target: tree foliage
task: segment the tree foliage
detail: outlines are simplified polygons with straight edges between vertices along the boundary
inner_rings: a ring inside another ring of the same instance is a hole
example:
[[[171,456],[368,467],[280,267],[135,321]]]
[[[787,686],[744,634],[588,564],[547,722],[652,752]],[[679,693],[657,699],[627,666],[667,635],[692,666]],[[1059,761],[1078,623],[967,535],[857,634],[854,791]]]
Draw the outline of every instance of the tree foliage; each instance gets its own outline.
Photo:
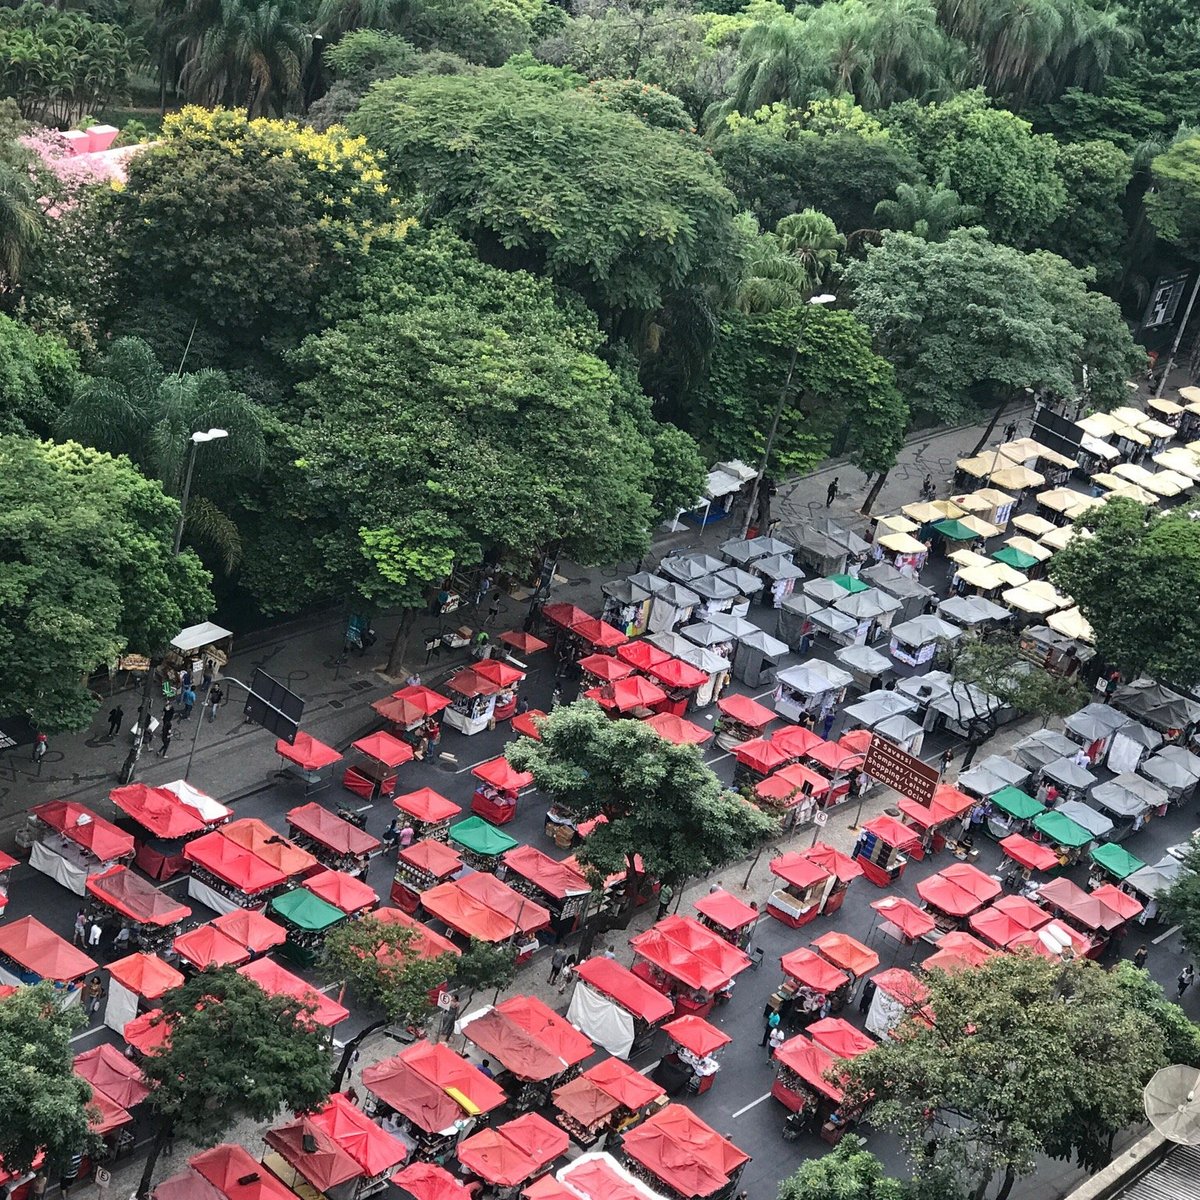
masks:
[[[1164,152],[1154,158],[1152,166],[1155,187],[1146,195],[1145,202],[1151,220],[1160,237],[1173,244],[1190,259],[1200,259],[1200,132],[1179,139]]]
[[[86,676],[124,652],[155,653],[185,626],[208,615],[212,605],[208,576],[193,552],[171,553],[179,505],[164,495],[160,484],[144,479],[130,463],[72,443],[57,444],[0,436],[0,558],[7,566],[0,578],[0,654],[7,666],[0,681],[0,711],[29,712],[38,726],[51,731],[84,728],[100,701],[85,688]]]
[[[834,1150],[818,1158],[807,1160],[790,1176],[781,1182],[777,1200],[904,1200],[906,1190],[901,1182],[885,1176],[883,1166],[877,1157],[865,1148],[866,1142],[860,1137],[850,1134],[842,1138]]]
[[[1200,842],[1192,840],[1183,859],[1183,869],[1168,891],[1160,896],[1161,906],[1172,922],[1179,925],[1182,939],[1192,955],[1200,957]]]
[[[47,983],[22,988],[0,1003],[0,1099],[5,1117],[0,1123],[0,1157],[8,1174],[19,1177],[31,1168],[36,1156],[43,1151],[50,1163],[64,1162],[89,1145],[89,1103],[93,1092],[89,1084],[73,1071],[74,1053],[70,1045],[71,1036],[85,1021],[81,1006],[61,1005],[53,985]]]
[[[70,402],[79,378],[78,357],[55,335],[36,333],[25,325],[0,314],[0,396],[4,397],[0,410],[0,433],[46,436],[51,432],[64,409]]]
[[[724,788],[693,746],[675,746],[638,721],[612,721],[594,701],[582,700],[556,710],[539,724],[540,741],[524,738],[506,748],[507,759],[519,769],[532,772],[538,789],[582,820],[603,814],[608,820],[595,828],[578,850],[579,861],[599,878],[631,869],[634,856],[640,854],[649,875],[675,883],[710,871],[749,852],[777,829],[774,820]]]
[[[1050,575],[1056,586],[1074,599],[1093,628],[1099,653],[1105,661],[1115,663],[1128,675],[1146,674],[1189,688],[1200,678],[1200,614],[1191,599],[1200,587],[1200,528],[1184,512],[1156,513],[1129,499],[1115,499],[1084,514],[1076,523],[1091,532],[1092,537],[1076,537],[1050,561]]]
[[[1065,186],[1066,196],[1063,208],[1044,241],[1047,247],[1077,267],[1094,269],[1096,280],[1108,281],[1119,275],[1122,264],[1121,255],[1128,232],[1122,206],[1133,171],[1133,161],[1130,155],[1107,139],[1059,145],[1057,168]]]
[[[896,1130],[904,1140],[918,1176],[931,1168],[949,1169],[971,1188],[982,1187],[999,1172],[1006,1177],[999,1195],[1006,1196],[1015,1179],[1030,1172],[1039,1156],[1073,1157],[1091,1170],[1109,1161],[1112,1135],[1142,1117],[1141,1088],[1166,1061],[1167,1038],[1153,1011],[1142,1011],[1122,982],[1088,959],[1060,962],[1025,954],[997,956],[972,971],[928,973],[929,1004],[904,1018],[894,1038],[848,1064],[847,1099],[866,1105],[871,1123]]]

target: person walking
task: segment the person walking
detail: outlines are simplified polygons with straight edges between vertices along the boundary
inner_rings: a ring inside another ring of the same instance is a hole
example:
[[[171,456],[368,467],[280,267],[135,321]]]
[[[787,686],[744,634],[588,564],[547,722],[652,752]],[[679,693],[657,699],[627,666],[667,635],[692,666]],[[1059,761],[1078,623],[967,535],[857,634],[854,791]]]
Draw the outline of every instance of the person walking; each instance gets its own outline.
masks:
[[[763,1033],[760,1046],[767,1046],[771,1033],[781,1027],[781,1018],[779,1012],[767,1006],[764,1010],[764,1024]]]
[[[1018,429],[1018,425],[1016,421],[1010,421],[1006,426],[1003,432],[1003,439],[1005,443],[1012,442],[1015,438]]]
[[[786,1035],[782,1028],[778,1027],[770,1031],[768,1042],[768,1062],[770,1063],[774,1058],[776,1052],[786,1039]]]
[[[548,980],[549,985],[554,985],[566,964],[568,955],[565,949],[558,945],[554,950],[552,955]]]
[[[491,625],[495,624],[499,614],[501,602],[501,592],[497,589],[493,595],[490,603],[487,616],[485,620],[485,625]]]
[[[84,998],[87,1012],[90,1017],[99,1014],[101,1001],[104,995],[104,991],[99,975],[94,975],[84,989]]]
[[[836,716],[836,712],[834,707],[830,705],[822,712],[822,737],[828,741]]]
[[[108,738],[115,738],[119,732],[124,716],[124,709],[119,705],[112,707],[108,715]]]
[[[1193,984],[1195,977],[1195,970],[1193,964],[1188,964],[1181,971],[1177,979],[1178,997],[1181,1001],[1187,989]]]
[[[164,721],[160,727],[160,738],[161,746],[157,756],[165,758],[167,752],[173,735],[173,728],[170,722]]]
[[[78,945],[84,945],[86,938],[87,926],[85,910],[80,908],[75,918],[73,934],[73,944]]]
[[[33,761],[40,764],[44,758],[48,750],[48,736],[43,732],[38,732],[35,738],[32,750],[32,757]]]
[[[400,829],[398,845],[400,850],[408,849],[412,845],[415,835],[415,831],[411,821],[407,821],[404,826]]]
[[[838,477],[834,477],[827,489],[826,508],[830,507],[839,493],[839,481]]]
[[[667,914],[674,895],[672,887],[667,883],[663,882],[660,886],[658,897],[658,908],[656,920],[660,920]]]
[[[401,818],[398,816],[393,818],[382,836],[382,840],[385,854],[390,851],[396,848],[399,837],[399,826]]]
[[[207,696],[208,719],[210,723],[215,721],[220,707],[224,700],[224,695],[219,684],[213,684],[209,690]]]
[[[573,980],[576,973],[576,956],[571,955],[564,966],[558,978],[557,990],[559,995],[563,995]]]
[[[1148,955],[1147,945],[1142,944],[1135,952],[1132,960],[1135,967],[1140,969],[1144,969]]]
[[[190,719],[196,700],[196,693],[190,685],[183,690],[181,697],[183,706],[182,719]]]

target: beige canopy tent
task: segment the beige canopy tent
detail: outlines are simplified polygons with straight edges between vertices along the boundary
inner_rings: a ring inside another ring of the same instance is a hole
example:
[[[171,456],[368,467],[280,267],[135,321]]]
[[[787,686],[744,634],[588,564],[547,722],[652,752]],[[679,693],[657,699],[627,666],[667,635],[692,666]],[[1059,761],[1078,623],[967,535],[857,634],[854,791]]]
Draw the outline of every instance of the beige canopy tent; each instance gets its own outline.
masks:
[[[1147,402],[1147,406],[1156,417],[1165,418],[1178,417],[1184,410],[1182,406],[1165,398],[1152,397]]]
[[[1035,538],[1041,538],[1058,528],[1043,518],[1031,513],[1017,515],[1011,522],[1013,527]]]
[[[1106,438],[1111,436],[1126,423],[1120,420],[1110,413],[1094,413],[1075,421],[1076,426],[1086,433],[1098,438]]]
[[[981,537],[988,538],[998,535],[1000,531],[997,526],[975,515],[967,514],[957,519],[959,523]]]
[[[1188,404],[1200,404],[1200,386],[1189,385],[1179,389],[1179,396]]]
[[[1185,476],[1194,481],[1200,480],[1200,456],[1184,447],[1173,447],[1155,454],[1152,461],[1159,467]]]
[[[978,479],[986,479],[996,461],[995,453],[970,457],[957,460],[955,464],[956,470]]]
[[[1151,436],[1135,426],[1122,425],[1113,431],[1112,437],[1132,442],[1143,447],[1150,447],[1152,440]]]
[[[917,523],[900,514],[894,514],[877,519],[877,532],[882,535],[899,533],[910,534],[915,533],[920,527]]]
[[[1146,413],[1130,406],[1120,406],[1104,414],[1120,424],[1132,426],[1136,428],[1140,426],[1142,422],[1149,419]]]
[[[1079,607],[1075,607],[1051,613],[1045,618],[1048,627],[1067,637],[1090,644],[1094,643],[1093,629],[1081,613]]]
[[[1106,498],[1118,497],[1131,499],[1148,506],[1156,504],[1159,497],[1139,485],[1112,473],[1106,472],[1100,472],[1092,477],[1094,483],[1108,490]]]
[[[961,568],[983,568],[991,565],[992,560],[987,557],[969,549],[962,548],[949,553],[948,558]]]
[[[1027,554],[1041,562],[1051,557],[1053,551],[1028,537],[1018,535],[1009,538],[1004,544],[1022,553]]]
[[[991,482],[999,487],[1013,491],[1021,491],[1029,488],[1042,486],[1045,482],[1045,476],[1034,470],[1025,466],[1019,464],[1003,466],[991,474]]]
[[[1040,543],[1053,551],[1057,551],[1062,549],[1077,536],[1088,538],[1094,536],[1091,532],[1085,528],[1071,525],[1067,525],[1059,527],[1055,527],[1053,531],[1040,538]]]
[[[1072,519],[1092,506],[1103,502],[1103,498],[1087,496],[1068,488],[1060,487],[1038,494],[1036,500],[1038,504]]]
[[[1005,586],[1013,587],[1028,583],[1028,577],[1003,563],[994,562],[985,567],[972,567],[964,568],[957,572],[957,577],[965,586],[985,592],[991,592]]]
[[[1169,470],[1154,473],[1139,465],[1130,463],[1122,463],[1113,468],[1112,474],[1143,488],[1159,496],[1173,497],[1191,489],[1192,483],[1190,479]]]
[[[905,533],[897,533],[884,536],[878,540],[878,544],[889,552],[908,555],[924,553],[926,549],[925,544],[910,535]]]
[[[1019,587],[1009,589],[1003,593],[1003,601],[1010,606],[1035,615],[1046,615],[1071,605],[1072,601],[1069,597],[1064,597],[1053,585],[1046,581],[1030,581]]]
[[[1141,432],[1152,438],[1163,439],[1170,439],[1175,435],[1176,431],[1174,427],[1161,421],[1151,418],[1145,418],[1135,427]]]
[[[1077,465],[1075,460],[1055,451],[1032,438],[1021,438],[1001,445],[997,452],[1000,457],[1011,463],[1016,463],[1028,466],[1040,459],[1068,469],[1074,469]]]
[[[919,524],[925,524],[951,518],[957,518],[963,516],[963,510],[949,500],[937,500],[929,502],[915,502],[902,507],[901,512],[906,516]]]

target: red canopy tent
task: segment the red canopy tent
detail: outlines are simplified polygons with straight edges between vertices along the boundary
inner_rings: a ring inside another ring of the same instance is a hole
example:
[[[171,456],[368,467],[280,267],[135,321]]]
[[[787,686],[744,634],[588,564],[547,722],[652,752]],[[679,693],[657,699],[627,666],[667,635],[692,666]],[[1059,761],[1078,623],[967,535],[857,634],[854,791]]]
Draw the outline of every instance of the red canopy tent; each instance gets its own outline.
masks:
[[[724,988],[736,975],[751,965],[747,955],[693,918],[672,913],[649,929],[631,938],[630,945],[638,957],[644,960],[633,967],[635,974],[658,972],[701,995],[693,998],[681,993],[676,1005],[677,1016],[691,1011],[703,1016],[712,1008],[712,994]]]
[[[510,871],[531,883],[541,892],[556,901],[589,894],[592,888],[582,873],[567,863],[556,861],[533,846],[521,845],[504,852],[503,859]]]
[[[170,1040],[170,1025],[163,1017],[161,1009],[154,1009],[138,1016],[124,1025],[123,1036],[129,1046],[144,1056],[153,1054],[161,1047],[168,1045]]]
[[[614,682],[620,679],[626,678],[634,673],[635,667],[612,655],[596,653],[580,659],[577,664],[581,671],[600,682]]]
[[[1030,930],[1038,928],[1049,921],[1049,914],[1027,901],[1022,901],[1036,916],[1030,924],[1030,918],[1001,907],[999,901],[971,915],[968,920],[969,927],[981,938],[996,948],[1007,949],[1014,940]],[[1019,897],[1006,897],[1002,899],[1023,899]]]
[[[153,1200],[222,1200],[222,1194],[207,1181],[189,1167],[181,1173],[164,1180],[155,1185],[151,1194]]]
[[[733,933],[756,921],[760,915],[759,910],[747,904],[723,889],[719,889],[703,896],[692,905],[708,922],[722,930]]]
[[[390,768],[397,767],[412,760],[414,756],[413,748],[407,743],[400,740],[385,732],[380,731],[366,736],[352,743],[352,748]]]
[[[985,887],[968,877],[951,877],[948,873],[949,868],[917,883],[917,894],[932,909],[944,919],[938,924],[947,929],[962,921],[1000,893],[1001,887],[998,881],[987,881],[994,884],[994,888]],[[989,878],[979,873],[985,881]],[[962,867],[969,864],[955,864]]]
[[[703,1058],[731,1042],[732,1038],[702,1018],[691,1013],[668,1022],[662,1027],[663,1031],[670,1039],[699,1057]]]
[[[610,1056],[582,1073],[582,1077],[589,1080],[631,1112],[637,1112],[665,1094],[662,1087],[620,1059]]]
[[[625,634],[598,618],[590,616],[571,622],[570,631],[588,644],[600,649],[616,648],[630,639]]]
[[[1120,915],[1122,919],[1128,921],[1138,916],[1143,910],[1144,906],[1137,898],[1123,891],[1111,883],[1106,883],[1095,890],[1092,894],[1093,899],[1099,901]]]
[[[282,886],[288,881],[286,874],[224,836],[223,831],[215,831],[184,844],[184,857],[190,862],[248,896],[254,896]]]
[[[372,918],[384,924],[402,925],[409,929],[412,935],[407,945],[407,951],[418,958],[431,959],[446,954],[461,955],[461,950],[452,942],[401,910],[393,908],[380,908],[371,914]],[[376,953],[385,959],[388,955],[387,949],[381,949]]]
[[[283,1161],[319,1193],[324,1193],[363,1175],[362,1167],[306,1115],[264,1134],[265,1144],[276,1151]]]
[[[462,1035],[520,1080],[540,1083],[555,1079],[572,1066],[558,1053],[509,1017],[495,1009],[491,1009],[462,1027]]]
[[[878,967],[880,960],[878,955],[856,939],[849,935],[838,931],[829,931],[809,943],[819,954],[833,965],[846,972],[856,979],[865,976]]]
[[[501,689],[511,688],[523,680],[526,676],[524,672],[499,659],[491,658],[479,661],[474,668],[477,674],[491,682]]]
[[[794,755],[790,750],[775,743],[773,739],[755,738],[740,744],[734,749],[733,754],[739,765],[748,772],[764,777],[793,761]]]
[[[867,729],[857,729],[845,733],[838,741],[847,752],[866,754],[873,736],[872,731]]]
[[[1129,918],[1105,901],[1099,891],[1089,894],[1068,879],[1061,878],[1050,881],[1039,888],[1039,897],[1045,907],[1059,910],[1066,918],[1089,931],[1106,934],[1120,927]],[[1134,915],[1142,907],[1139,903]],[[1139,902],[1128,897],[1135,905]]]
[[[133,1119],[132,1115],[124,1108],[114,1103],[109,1097],[99,1090],[94,1089],[86,1108],[89,1115],[89,1130],[94,1134],[103,1136],[118,1128],[131,1123]]]
[[[351,746],[359,755],[358,761],[346,768],[343,774],[343,786],[353,793],[369,801],[393,794],[396,786],[396,767],[413,760],[415,752],[411,745],[386,732],[381,731],[356,740]]]
[[[184,976],[173,967],[156,956],[138,952],[119,959],[109,965],[110,980],[116,981],[130,991],[147,1000],[157,1000],[167,991],[184,983]]]
[[[472,1200],[470,1191],[443,1168],[431,1163],[413,1162],[391,1178],[392,1185],[400,1189],[403,1196],[411,1196],[413,1200]]]
[[[813,858],[810,852],[788,852],[770,861],[770,872],[783,881],[784,887],[775,890],[767,899],[766,910],[769,915],[791,927],[797,928],[813,920],[821,910],[822,902],[830,886],[831,873]]]
[[[165,928],[179,923],[191,916],[191,909],[151,885],[124,866],[115,866],[100,874],[89,876],[86,886],[89,894],[137,924]]]
[[[1013,938],[1006,948],[1012,953],[1027,951],[1058,961],[1061,956],[1043,943],[1039,934],[1044,931],[1063,942],[1069,942],[1075,956],[1091,956],[1104,942],[1099,939],[1093,941],[1063,921],[1051,919],[1038,930],[1025,930]]]
[[[628,1011],[651,1025],[656,1025],[673,1012],[673,1006],[661,992],[646,983],[621,964],[601,955],[578,964],[575,975],[596,991],[609,998]]]
[[[479,1113],[489,1113],[505,1104],[508,1098],[502,1087],[461,1056],[452,1051],[446,1043],[419,1041],[405,1048],[399,1057],[423,1078],[448,1093],[456,1093],[466,1098],[472,1109]]]
[[[1046,923],[1049,915],[1034,902],[1020,895],[1009,894],[998,897],[990,907],[994,910],[1007,914],[1027,929],[1035,929]]]
[[[549,912],[486,872],[475,872],[460,879],[448,881],[422,893],[422,903],[429,913],[464,936],[476,937],[483,941],[496,942],[507,940],[516,932],[531,933],[548,925],[550,920]]]
[[[485,1129],[459,1143],[456,1152],[459,1162],[471,1172],[497,1188],[514,1187],[531,1178],[539,1170],[537,1161],[521,1147],[495,1129]],[[561,1136],[566,1140],[566,1133]]]
[[[111,862],[134,854],[135,845],[133,837],[83,805],[70,801],[52,801],[33,806],[29,811],[40,820],[70,840],[88,850],[99,862]]]
[[[182,934],[174,940],[174,948],[177,954],[188,963],[200,970],[228,966],[239,966],[249,961],[251,956],[249,950],[240,943],[212,925],[208,924],[197,927]]]
[[[844,1094],[825,1076],[837,1068],[840,1060],[826,1048],[813,1042],[803,1034],[798,1034],[784,1042],[775,1052],[775,1059],[808,1088],[836,1104],[841,1103]],[[772,1095],[794,1112],[804,1107],[805,1097],[794,1088],[789,1086],[786,1077],[776,1079],[772,1087]]]
[[[830,780],[801,763],[791,762],[755,785],[755,794],[762,802],[791,807],[801,804],[808,797],[819,798],[827,794],[831,786]],[[769,744],[773,744],[780,735],[776,735]]]
[[[243,818],[221,828],[220,833],[226,840],[248,851],[289,878],[305,875],[319,867],[318,859],[283,836],[265,822],[256,818]]]
[[[32,916],[27,916],[0,927],[0,954],[10,959],[27,973],[57,983],[70,983],[97,969],[95,962]]]
[[[644,719],[644,723],[653,729],[666,740],[676,745],[700,745],[713,738],[711,732],[680,716],[664,712]]]
[[[930,932],[937,926],[934,918],[927,912],[919,908],[906,899],[898,896],[887,896],[871,903],[871,907],[884,919],[883,931],[897,940],[910,943]],[[889,926],[896,931],[893,935],[889,930]]]
[[[542,651],[548,648],[548,643],[530,634],[520,631],[505,631],[500,634],[498,640],[520,653],[528,655]]]
[[[403,794],[394,798],[393,803],[395,807],[409,816],[421,826],[444,826],[448,821],[462,812],[462,808],[428,787],[423,787],[415,791]],[[434,836],[428,833],[424,836]]]
[[[291,829],[305,835],[337,855],[351,856],[365,860],[368,855],[380,847],[380,840],[374,837],[316,803],[312,802],[289,810],[285,817]]]
[[[545,711],[538,709],[531,709],[524,713],[519,713],[511,719],[511,728],[518,734],[529,737],[535,740],[540,740],[540,734],[537,727],[537,722],[548,715]]]
[[[376,1125],[358,1109],[342,1093],[331,1095],[327,1105],[311,1115],[312,1122],[327,1135],[356,1162],[368,1178],[374,1179],[386,1176],[407,1157],[408,1151],[406,1146]]]
[[[709,679],[708,674],[682,660],[671,657],[647,668],[646,673],[663,687],[675,690],[691,691],[703,686]]]
[[[576,1065],[595,1052],[594,1044],[570,1023],[535,996],[514,996],[498,1005],[496,1010],[552,1051],[570,1065]]]
[[[939,969],[949,972],[977,967],[996,955],[997,950],[986,945],[968,933],[961,931],[952,931],[944,936],[938,944],[937,951],[923,962],[922,967],[924,971]]]
[[[668,701],[666,693],[650,680],[642,676],[635,675],[598,688],[593,688],[584,693],[585,697],[596,701],[607,710],[623,713],[641,708],[652,710]]]
[[[719,711],[736,723],[749,729],[761,729],[775,719],[776,713],[749,697],[737,694],[721,696],[717,703]]]
[[[823,744],[824,740],[818,734],[801,726],[790,725],[773,732],[770,741],[777,749],[785,751],[797,759],[808,756],[815,748]]]
[[[228,1200],[295,1200],[294,1194],[250,1156],[240,1145],[222,1144],[188,1158],[189,1165],[219,1191]]]
[[[907,857],[923,853],[921,836],[908,826],[884,813],[863,825],[852,856],[860,863],[867,878],[878,887],[886,887],[896,882],[903,874],[907,865]]]
[[[542,606],[541,614],[544,619],[564,630],[570,629],[576,622],[591,619],[589,614],[573,604],[567,603],[557,603]]]
[[[471,773],[477,778],[504,793],[516,794],[533,784],[533,773],[517,771],[502,755],[472,768]]]
[[[108,797],[113,803],[154,837],[166,840],[179,839],[204,832],[207,826],[192,809],[183,804],[175,794],[164,788],[150,787],[142,782],[111,789]]]
[[[832,877],[832,882],[821,894],[819,911],[824,914],[831,914],[839,910],[844,901],[846,892],[853,881],[864,873],[862,869],[854,859],[831,846],[821,842],[816,843],[801,852],[802,856],[823,869]]]
[[[253,955],[263,953],[275,946],[283,944],[286,939],[286,932],[283,927],[254,910],[237,909],[213,919],[209,924],[246,949]]]
[[[865,756],[861,753],[847,750],[840,742],[822,741],[807,752],[808,759],[831,773],[848,773],[855,772],[862,766]]]
[[[998,842],[1005,855],[1029,870],[1043,872],[1052,870],[1059,865],[1058,856],[1045,844],[1035,842],[1020,834],[1012,834]]]
[[[814,1043],[839,1058],[850,1060],[875,1048],[876,1044],[874,1040],[842,1018],[836,1017],[828,1017],[819,1020],[808,1026],[806,1032]]]
[[[289,996],[312,1008],[312,1019],[318,1026],[331,1027],[350,1016],[348,1010],[269,959],[263,958],[238,968],[239,974],[253,980],[269,994]]]
[[[644,672],[669,659],[671,655],[650,643],[642,640],[626,641],[616,649],[616,657],[634,668]]]
[[[479,672],[472,665],[460,669],[446,681],[447,688],[469,699],[497,695],[502,689],[496,683]]]
[[[448,698],[431,689],[418,684],[413,684],[400,689],[393,693],[393,698],[407,703],[423,717],[432,716],[448,707],[451,702]]]
[[[851,984],[850,976],[807,948],[800,947],[781,957],[781,966],[784,973],[812,991],[831,996]]]
[[[282,739],[277,740],[274,751],[281,757],[297,766],[306,772],[315,772],[330,766],[341,760],[342,754],[303,731],[298,731],[294,742],[290,744]]]
[[[705,1197],[729,1186],[749,1159],[740,1149],[714,1131],[688,1109],[678,1104],[670,1104],[625,1134],[623,1146],[626,1155],[639,1163],[653,1175],[684,1197]]]
[[[137,1106],[149,1095],[150,1087],[144,1082],[140,1069],[112,1045],[104,1044],[75,1057],[73,1067],[74,1073],[91,1084],[95,1092],[102,1093],[115,1105],[123,1109],[129,1109]]]
[[[353,876],[341,871],[325,870],[305,878],[304,887],[339,910],[349,915],[365,912],[378,905],[379,897],[368,885]]]

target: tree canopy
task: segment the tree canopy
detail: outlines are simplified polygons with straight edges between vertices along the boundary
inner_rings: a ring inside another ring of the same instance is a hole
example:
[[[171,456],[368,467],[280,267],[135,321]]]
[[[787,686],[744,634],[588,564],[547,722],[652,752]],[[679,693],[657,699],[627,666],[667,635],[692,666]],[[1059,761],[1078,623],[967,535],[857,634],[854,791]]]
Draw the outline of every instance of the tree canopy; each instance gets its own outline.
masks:
[[[84,727],[100,702],[85,687],[87,676],[125,652],[156,653],[183,627],[207,616],[212,606],[208,575],[193,552],[171,553],[179,506],[128,462],[73,443],[56,444],[0,435],[0,558],[6,569],[0,576],[0,655],[7,665],[0,679],[0,711],[30,712],[35,723],[50,732]]]
[[[506,748],[507,759],[519,769],[532,772],[538,789],[581,819],[604,815],[608,820],[595,828],[578,850],[578,861],[599,878],[632,869],[633,855],[640,855],[648,874],[673,884],[707,872],[750,851],[777,829],[775,821],[723,786],[693,746],[675,746],[638,721],[612,721],[594,701],[582,700],[557,709],[539,723],[540,741],[524,738]]]
[[[48,436],[72,398],[79,376],[77,356],[57,336],[36,333],[27,326],[0,314],[0,394],[5,398],[0,410],[0,433]]]
[[[1050,576],[1059,589],[1072,596],[1091,625],[1101,657],[1132,677],[1144,673],[1190,689],[1200,677],[1200,614],[1190,599],[1200,587],[1200,529],[1184,512],[1154,513],[1130,499],[1115,499],[1086,513],[1076,522],[1093,536],[1075,538],[1050,561]]]
[[[1179,925],[1182,939],[1193,956],[1200,956],[1200,843],[1193,841],[1189,846],[1183,861],[1183,870],[1167,892],[1160,897],[1162,907],[1173,922]]]
[[[865,1148],[865,1140],[850,1133],[843,1137],[835,1149],[821,1157],[807,1160],[791,1175],[781,1182],[777,1200],[904,1200],[907,1191],[900,1181],[887,1178],[879,1159]]]
[[[1173,244],[1191,260],[1200,259],[1200,133],[1193,133],[1178,140],[1165,151],[1154,158],[1152,166],[1155,187],[1146,195],[1145,202],[1151,220],[1160,236]]]

